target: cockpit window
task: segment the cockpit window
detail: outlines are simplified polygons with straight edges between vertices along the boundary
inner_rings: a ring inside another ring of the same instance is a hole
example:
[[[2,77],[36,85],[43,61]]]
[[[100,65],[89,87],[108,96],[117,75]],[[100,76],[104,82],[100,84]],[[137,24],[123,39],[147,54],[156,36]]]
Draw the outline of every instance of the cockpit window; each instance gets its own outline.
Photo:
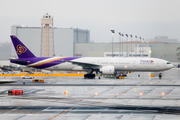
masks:
[[[169,62],[167,62],[167,64],[172,64]]]

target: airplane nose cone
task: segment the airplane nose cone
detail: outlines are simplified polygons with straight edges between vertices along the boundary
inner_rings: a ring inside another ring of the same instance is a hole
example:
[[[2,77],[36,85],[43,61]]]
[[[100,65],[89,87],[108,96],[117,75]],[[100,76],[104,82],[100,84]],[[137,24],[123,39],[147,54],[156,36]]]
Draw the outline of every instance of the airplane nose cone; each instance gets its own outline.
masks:
[[[171,68],[175,67],[173,66],[175,65],[171,64]]]
[[[170,69],[174,67],[173,64],[169,64],[168,67]]]

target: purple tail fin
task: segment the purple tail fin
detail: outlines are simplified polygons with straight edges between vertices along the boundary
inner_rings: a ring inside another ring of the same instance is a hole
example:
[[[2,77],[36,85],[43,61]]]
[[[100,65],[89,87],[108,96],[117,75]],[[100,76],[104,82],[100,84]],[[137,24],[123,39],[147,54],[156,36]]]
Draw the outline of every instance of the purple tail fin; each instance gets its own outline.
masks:
[[[21,41],[14,35],[12,35],[10,36],[14,46],[16,52],[19,58],[28,58],[35,57],[35,56]]]

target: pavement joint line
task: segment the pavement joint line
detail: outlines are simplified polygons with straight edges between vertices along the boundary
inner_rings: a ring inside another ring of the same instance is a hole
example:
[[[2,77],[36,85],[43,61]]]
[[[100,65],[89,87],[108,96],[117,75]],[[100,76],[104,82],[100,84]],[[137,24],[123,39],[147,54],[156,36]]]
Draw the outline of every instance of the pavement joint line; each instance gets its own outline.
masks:
[[[156,116],[155,114],[152,120],[154,120]]]
[[[118,96],[119,95],[114,95],[102,101],[88,104],[82,105],[80,106],[85,106],[92,105],[96,104],[101,103],[108,100]],[[50,119],[48,120],[51,120],[58,117],[59,116],[67,112],[72,110],[72,109],[76,107],[73,107],[71,108],[70,109],[63,112],[59,114],[54,117],[53,117]],[[137,86],[135,86],[126,91],[121,94],[120,95],[124,94],[131,90],[135,88]]]
[[[106,109],[102,110],[99,114],[104,113],[102,112],[107,111],[108,107]]]
[[[50,108],[52,107],[48,107],[44,109],[41,111],[45,111],[49,109]]]
[[[134,84],[130,84],[132,82],[128,81],[130,82],[126,82],[128,83],[131,85],[119,93],[123,94],[121,93],[126,92],[128,95],[129,93],[125,91],[129,89],[132,87],[136,85]],[[103,108],[103,105],[106,107],[109,102],[109,101],[107,102],[105,102],[101,104],[98,104],[90,106],[88,107],[102,106]],[[142,98],[138,100],[142,100],[151,99],[150,103],[151,101],[151,105],[154,100],[155,99],[155,100],[159,98],[152,98],[148,97],[149,98]],[[168,82],[171,82],[174,84],[169,86],[171,86],[172,89],[172,87],[176,87],[177,91],[179,86],[180,87],[180,85],[178,86],[174,85],[176,83],[172,80],[169,81],[168,79]],[[68,109],[62,110],[62,111],[54,115],[53,116],[53,117],[59,114],[64,111],[68,110],[70,108],[74,107],[73,106],[69,106],[71,107],[68,107]],[[94,102],[99,101],[101,101],[107,99],[107,97],[102,97],[102,99],[98,98],[100,99],[95,101]],[[166,111],[168,115],[170,111],[169,109],[171,109],[169,108],[167,109],[166,109],[164,113],[162,115],[166,114]],[[69,112],[65,113],[68,114],[70,113],[70,115],[72,111],[72,114],[75,110],[77,108],[75,107],[74,106],[75,109],[73,109]],[[136,100],[139,98],[135,98],[133,97],[129,99],[127,103],[132,100],[134,99]],[[164,98],[159,100],[163,100],[163,102],[167,100],[165,99],[169,100],[169,98]],[[138,114],[137,109],[137,107],[134,112],[131,112],[136,114],[136,111]],[[108,97],[111,97],[112,95],[116,95],[115,94],[111,94],[110,96],[108,94]],[[179,100],[175,101],[177,106],[178,102],[179,101],[180,101],[180,100]],[[156,116],[151,116],[151,119],[153,119],[153,117],[154,117],[158,118]],[[88,103],[83,103],[83,104],[80,105],[80,104],[76,106],[80,106],[84,104],[86,104]],[[140,87],[141,86],[143,86],[145,85],[141,83]],[[166,85],[162,86],[158,85],[157,86],[160,86],[162,88]],[[51,98],[48,97],[47,99],[53,99],[53,97]],[[110,102],[111,100],[116,98],[115,97],[111,98]],[[161,83],[163,81],[159,82],[160,85]],[[124,98],[119,98],[119,100],[122,99]],[[179,94],[175,91],[177,95]],[[178,84],[179,84],[178,80],[177,83]],[[119,86],[115,86],[113,87],[117,87]],[[84,99],[83,97],[80,99]],[[145,110],[143,111],[147,111],[149,110]],[[167,84],[168,85],[170,83],[167,83]],[[64,116],[63,114],[62,119]],[[156,81],[155,85],[157,83]],[[138,81],[137,84],[139,83]],[[175,97],[174,100],[176,99]],[[49,101],[52,102],[54,101]],[[20,110],[15,110],[18,111]],[[102,110],[101,112],[103,113]],[[166,79],[165,81],[167,81]],[[143,83],[145,83],[144,81]],[[155,87],[157,88],[159,87]],[[134,90],[133,88],[132,90]],[[23,99],[22,97],[21,99]],[[126,97],[125,99],[127,99]],[[92,102],[93,104],[93,100]],[[103,104],[107,104],[105,105]],[[13,110],[12,108],[11,110]]]
[[[11,110],[12,111],[8,110],[2,110],[3,112],[7,112],[18,113],[31,114],[40,114],[42,113],[35,113],[31,112],[19,111],[14,111],[15,109],[13,111]],[[49,117],[53,118],[53,116],[46,114],[42,114],[48,116]],[[17,107],[20,108],[22,107]]]
[[[176,106],[179,101],[178,99],[176,103],[175,104]]]
[[[119,120],[125,115],[121,115],[118,119]]]
[[[59,114],[54,117],[50,117],[52,118],[48,120],[51,120],[67,112],[73,109],[75,107],[71,108],[70,109]]]
[[[18,109],[19,108],[21,107],[17,107],[17,108],[10,110],[13,111],[14,111]]]
[[[84,120],[85,120],[91,116],[92,115],[88,115]]]

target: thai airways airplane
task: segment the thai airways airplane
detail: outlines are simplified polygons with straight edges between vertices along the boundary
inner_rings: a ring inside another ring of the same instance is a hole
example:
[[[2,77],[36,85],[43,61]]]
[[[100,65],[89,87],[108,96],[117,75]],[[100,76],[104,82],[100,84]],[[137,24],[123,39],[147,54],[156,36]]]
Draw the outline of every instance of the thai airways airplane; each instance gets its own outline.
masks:
[[[10,36],[15,48],[15,50],[18,56],[18,59],[11,59],[9,62],[36,68],[40,69],[44,69],[52,71],[87,71],[87,74],[84,75],[84,78],[95,78],[95,74],[93,74],[93,71],[99,72],[103,74],[112,75],[116,75],[118,70],[119,71],[144,71],[148,72],[155,71],[164,71],[173,68],[173,65],[169,62],[165,60],[154,58],[129,58],[111,57],[113,58],[107,57],[108,58],[102,57],[37,57],[14,35]]]

